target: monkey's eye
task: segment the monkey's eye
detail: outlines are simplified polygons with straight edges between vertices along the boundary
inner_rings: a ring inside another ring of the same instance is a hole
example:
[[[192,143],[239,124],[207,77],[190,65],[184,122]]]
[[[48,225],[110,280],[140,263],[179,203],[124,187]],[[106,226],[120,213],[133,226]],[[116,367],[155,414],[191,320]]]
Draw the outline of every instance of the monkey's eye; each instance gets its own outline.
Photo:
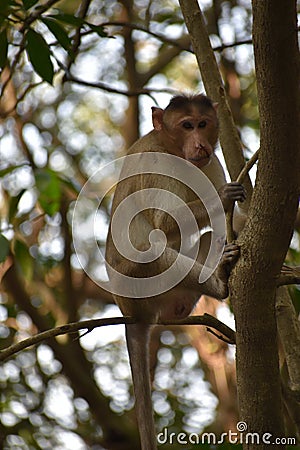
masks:
[[[183,128],[188,129],[192,129],[194,128],[191,122],[186,121],[182,123]]]
[[[205,120],[201,121],[199,124],[199,128],[205,128],[207,123]]]

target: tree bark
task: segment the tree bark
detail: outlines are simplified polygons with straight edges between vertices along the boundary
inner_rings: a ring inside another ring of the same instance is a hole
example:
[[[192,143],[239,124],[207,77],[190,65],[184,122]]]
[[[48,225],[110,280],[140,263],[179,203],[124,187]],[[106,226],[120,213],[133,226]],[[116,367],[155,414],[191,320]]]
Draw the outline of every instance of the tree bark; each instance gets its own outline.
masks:
[[[261,128],[261,146],[256,183],[249,209],[249,217],[244,230],[239,239],[241,246],[241,257],[236,266],[230,279],[231,297],[236,320],[237,366],[238,393],[240,409],[240,419],[247,422],[247,432],[258,433],[261,442],[257,444],[244,444],[245,449],[266,449],[270,446],[261,440],[264,433],[271,433],[271,442],[275,442],[275,438],[284,436],[277,341],[277,332],[275,311],[276,279],[279,273],[288,248],[297,211],[300,188],[299,173],[300,169],[299,96],[299,58],[297,37],[296,0],[264,0],[253,0],[253,37]],[[277,443],[271,447],[278,449],[284,448],[283,444]]]

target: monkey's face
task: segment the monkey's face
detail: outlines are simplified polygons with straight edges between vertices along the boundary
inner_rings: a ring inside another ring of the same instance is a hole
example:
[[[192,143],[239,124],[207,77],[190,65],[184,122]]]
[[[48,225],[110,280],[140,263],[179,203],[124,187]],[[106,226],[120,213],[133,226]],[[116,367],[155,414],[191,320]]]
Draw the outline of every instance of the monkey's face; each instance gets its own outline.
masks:
[[[216,122],[213,118],[206,114],[198,114],[196,115],[188,115],[181,118],[177,128],[180,127],[182,137],[181,146],[182,153],[184,158],[200,168],[205,166],[210,163],[217,140],[217,131]]]
[[[216,110],[212,107],[208,108],[204,107],[199,108],[198,105],[188,105],[187,107],[171,111],[166,110],[159,113],[163,115],[161,122],[161,127],[158,131],[164,136],[164,143],[168,151],[186,159],[199,168],[203,167],[210,163],[218,137],[218,124]]]
[[[214,110],[203,113],[196,111],[191,111],[187,114],[181,115],[174,125],[173,132],[175,139],[175,144],[181,153],[181,156],[195,165],[200,169],[210,163],[218,137],[218,128],[216,115]]]

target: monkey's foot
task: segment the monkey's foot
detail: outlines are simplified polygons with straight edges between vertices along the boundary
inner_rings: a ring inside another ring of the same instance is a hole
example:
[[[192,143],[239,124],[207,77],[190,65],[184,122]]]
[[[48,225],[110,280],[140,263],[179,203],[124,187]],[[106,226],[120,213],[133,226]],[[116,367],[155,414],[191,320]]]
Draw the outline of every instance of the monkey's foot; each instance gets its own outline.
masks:
[[[219,266],[219,271],[218,275],[221,280],[227,283],[230,273],[232,269],[236,263],[240,255],[240,247],[236,244],[231,243],[225,245],[224,250]]]

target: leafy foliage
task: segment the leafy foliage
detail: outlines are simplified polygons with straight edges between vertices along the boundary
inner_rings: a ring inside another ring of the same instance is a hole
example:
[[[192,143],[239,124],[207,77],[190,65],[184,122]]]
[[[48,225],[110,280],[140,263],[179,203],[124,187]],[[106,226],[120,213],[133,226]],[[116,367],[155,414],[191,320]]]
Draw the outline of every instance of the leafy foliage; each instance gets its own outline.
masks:
[[[55,37],[58,44],[72,56],[72,39],[71,35],[74,29],[85,29],[95,33],[100,37],[107,37],[107,34],[102,25],[96,25],[74,14],[68,14],[58,10],[56,14],[47,14],[47,2],[45,7],[41,7],[38,0],[25,0],[20,4],[12,0],[3,0],[0,6],[0,24],[3,28],[0,32],[0,69],[6,65],[9,46],[9,42],[7,38],[7,31],[10,27],[11,23],[16,23],[16,17],[24,34],[24,42],[20,49],[22,51],[24,47],[34,70],[42,79],[50,84],[53,82],[54,68],[52,54],[50,45],[44,38],[41,32],[37,30],[39,23],[43,23]],[[68,24],[70,29],[66,30],[60,23]],[[41,13],[38,15],[39,9],[40,7]]]
[[[3,29],[0,34],[0,69],[2,69],[5,65],[7,61],[8,44],[6,30],[7,29]]]
[[[49,48],[46,42],[42,36],[38,33],[31,29],[29,29],[26,34],[26,50],[30,61],[34,69],[41,78],[51,84],[52,84],[54,74],[54,70],[53,65],[51,59],[51,53]]]
[[[66,31],[56,20],[46,17],[42,17],[41,19],[44,24],[48,27],[51,32],[56,38],[59,43],[66,51],[71,52],[71,47],[72,43],[71,39]]]
[[[0,263],[5,261],[9,253],[10,248],[10,244],[8,240],[4,235],[0,234]]]
[[[39,202],[44,212],[51,216],[57,212],[58,212],[60,208],[61,190],[60,182],[59,178],[55,172],[48,169],[43,169],[35,171],[36,186],[39,192]]]
[[[25,9],[27,10],[31,8],[37,4],[39,0],[22,0],[23,4]]]
[[[77,27],[84,27],[96,33],[100,37],[106,37],[109,35],[105,31],[103,26],[99,25],[98,26],[91,23],[79,17],[70,14],[62,13],[57,13],[53,15],[48,15],[55,21],[60,21],[67,24]]]

